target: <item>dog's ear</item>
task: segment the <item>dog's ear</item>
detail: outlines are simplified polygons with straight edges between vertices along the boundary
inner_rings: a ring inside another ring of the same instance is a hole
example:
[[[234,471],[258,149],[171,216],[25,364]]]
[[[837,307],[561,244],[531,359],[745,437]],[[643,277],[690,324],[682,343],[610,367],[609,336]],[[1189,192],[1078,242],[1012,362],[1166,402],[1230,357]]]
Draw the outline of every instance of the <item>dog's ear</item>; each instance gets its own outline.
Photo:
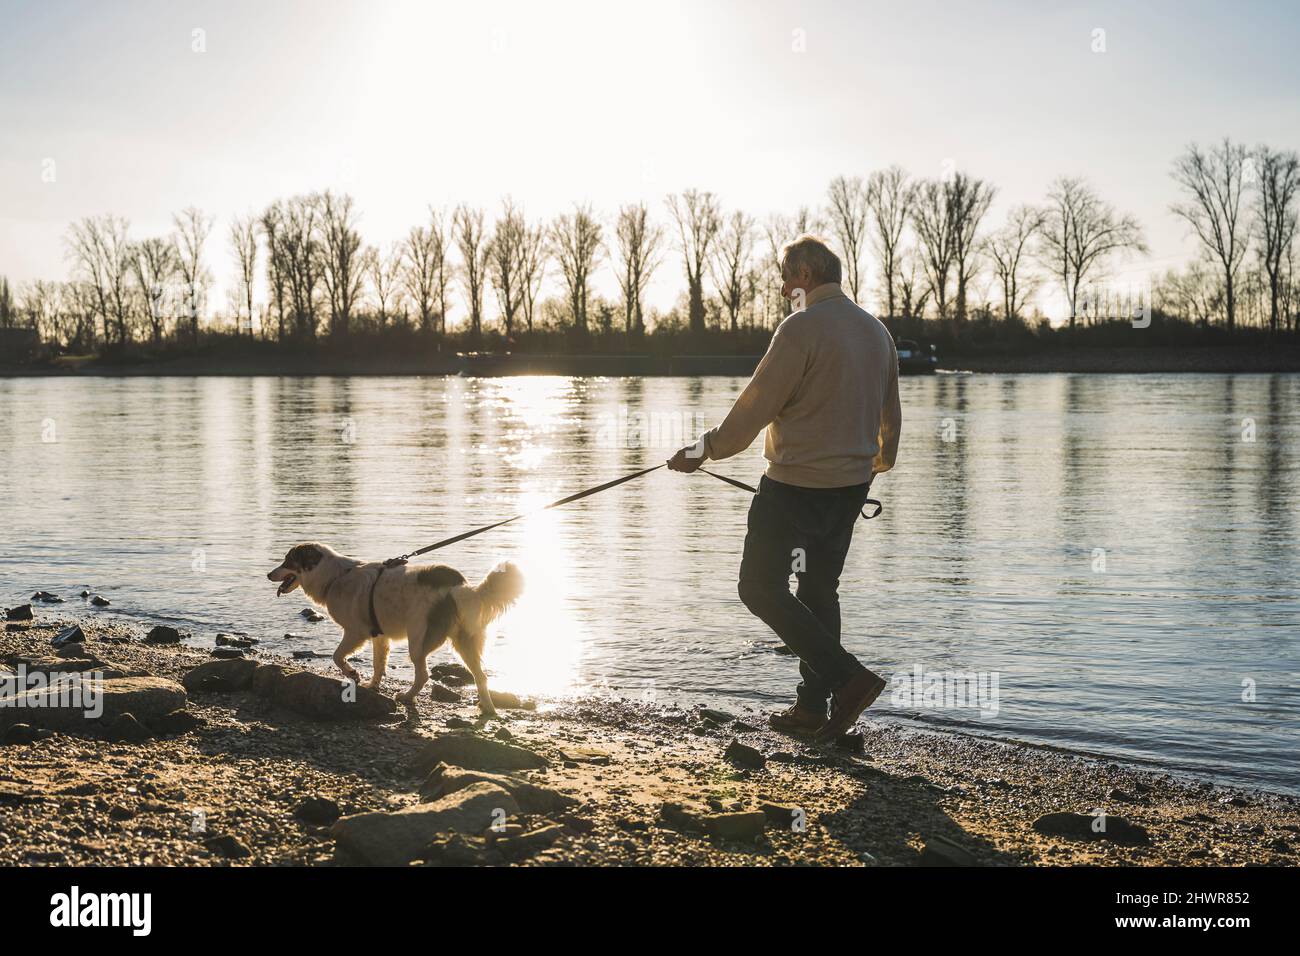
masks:
[[[311,571],[319,563],[323,556],[319,548],[309,543],[292,548],[288,553],[285,563],[305,572]]]

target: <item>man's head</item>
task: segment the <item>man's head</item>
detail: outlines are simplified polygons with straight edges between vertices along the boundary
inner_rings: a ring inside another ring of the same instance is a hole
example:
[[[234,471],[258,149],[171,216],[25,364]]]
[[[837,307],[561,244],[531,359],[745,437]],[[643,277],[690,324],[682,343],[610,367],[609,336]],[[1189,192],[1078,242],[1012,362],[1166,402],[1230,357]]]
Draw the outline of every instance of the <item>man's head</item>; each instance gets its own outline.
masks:
[[[842,279],[842,267],[840,259],[829,247],[825,241],[811,234],[803,234],[783,247],[781,255],[782,295],[789,300],[795,300],[800,291],[805,295],[814,288],[825,283],[839,283]]]

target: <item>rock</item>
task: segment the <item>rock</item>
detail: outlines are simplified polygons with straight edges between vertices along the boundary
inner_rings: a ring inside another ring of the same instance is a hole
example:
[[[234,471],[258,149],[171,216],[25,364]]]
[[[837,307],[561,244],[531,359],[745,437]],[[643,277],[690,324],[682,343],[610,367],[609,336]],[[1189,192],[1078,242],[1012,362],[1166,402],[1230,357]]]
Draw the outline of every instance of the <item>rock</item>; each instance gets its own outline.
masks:
[[[513,693],[488,689],[494,707],[505,709],[519,709],[536,710],[536,701],[526,700]]]
[[[81,675],[61,675],[44,687],[31,689],[10,699],[10,705],[0,709],[0,727],[6,728],[25,719],[36,721],[40,726],[59,731],[92,732],[108,726],[120,714],[129,713],[142,720],[169,713],[183,707],[187,698],[185,688],[175,682],[159,677],[121,677],[83,683]],[[97,718],[89,712],[102,706],[102,712]]]
[[[49,592],[43,591],[37,591],[32,595],[32,600],[43,603],[64,603],[64,599]]]
[[[751,733],[761,731],[759,727],[745,722],[745,721],[738,719],[732,722],[731,729],[735,732]]]
[[[415,763],[417,771],[424,773],[431,771],[440,761],[469,770],[507,771],[535,769],[548,766],[549,762],[546,758],[522,747],[479,735],[469,731],[459,730],[443,734],[426,745],[417,756]]]
[[[273,703],[308,718],[325,721],[366,719],[388,715],[396,711],[396,704],[393,699],[365,686],[307,671],[285,671],[280,667],[275,680],[269,682],[266,697]],[[256,672],[253,683],[255,690],[258,685]]]
[[[751,842],[761,835],[767,824],[767,816],[762,810],[709,814],[703,818],[704,831],[716,839],[728,841]]]
[[[478,835],[520,811],[508,791],[491,783],[479,782],[430,803],[424,803],[394,811],[375,811],[340,818],[331,828],[337,847],[349,858],[368,865],[401,866],[419,858],[431,841],[440,834],[451,832],[469,835]]]
[[[245,656],[243,649],[238,647],[216,647],[211,650],[210,655],[213,659],[224,660],[241,659]]]
[[[254,671],[258,669],[258,663],[252,660],[240,658],[238,659],[209,661],[199,665],[183,676],[182,683],[190,692],[227,692],[246,689],[251,684]]]
[[[82,643],[68,643],[58,647],[56,651],[56,657],[61,659],[78,658],[83,658],[88,656]]]
[[[1102,820],[1091,815],[1066,812],[1055,812],[1041,816],[1033,822],[1033,830],[1047,835],[1092,841],[1103,839],[1125,845],[1146,845],[1150,842],[1148,833],[1144,828],[1115,815],[1105,815],[1104,820],[1104,830],[1094,830],[1094,822]]]
[[[768,801],[760,803],[760,810],[764,813],[769,825],[782,829],[792,829],[796,821],[803,817],[803,811],[795,805]]]
[[[475,725],[473,722],[457,715],[452,715],[447,718],[444,725],[450,729],[462,729],[471,728]]]
[[[483,837],[466,835],[454,832],[436,835],[424,849],[420,857],[427,865],[460,867],[494,865],[503,862],[502,854]]]
[[[675,828],[702,832],[704,828],[704,814],[677,802],[667,801],[661,805],[659,816],[661,820],[670,826]]]
[[[231,647],[248,649],[259,643],[256,639],[247,637],[236,637],[222,633],[218,633],[215,638],[215,645],[219,647]]]
[[[978,865],[976,858],[968,851],[954,842],[942,836],[934,835],[925,839],[923,848],[918,858],[918,865],[944,867],[969,867]]]
[[[547,825],[531,831],[494,840],[494,847],[507,857],[516,860],[532,855],[549,846],[565,833],[565,827],[557,823]]]
[[[5,732],[3,738],[4,745],[23,745],[33,743],[50,735],[50,731],[43,731],[26,723],[16,723],[9,726]]]
[[[767,759],[772,762],[781,763],[794,763],[796,758],[794,753],[787,751],[779,751],[771,754]]]
[[[90,604],[99,607],[106,607],[111,605],[111,602],[107,599],[100,595],[95,595],[90,598]]]
[[[241,841],[235,836],[228,834],[224,834],[206,838],[202,844],[212,853],[230,859],[239,859],[246,858],[252,855],[252,851]]]
[[[439,702],[445,702],[452,703],[461,701],[461,694],[455,690],[437,681],[430,681],[429,690],[429,694],[432,700]]]
[[[569,809],[578,803],[576,799],[554,790],[539,786],[530,782],[502,774],[462,769],[441,762],[431,770],[419,789],[421,802],[431,802],[475,784],[485,782],[499,787],[510,794],[523,813],[548,815]]]
[[[115,742],[141,742],[148,739],[152,736],[149,730],[142,725],[131,712],[123,712],[112,719],[104,730],[105,739]]]
[[[473,675],[462,664],[452,662],[435,665],[429,669],[431,679],[450,686],[463,686],[474,683]]]
[[[145,723],[155,736],[178,736],[204,726],[207,722],[202,718],[186,710],[182,709],[170,713],[150,718]]]
[[[312,608],[308,607],[309,608],[303,608],[300,612],[300,616],[311,622],[318,622],[325,619],[324,615]]]
[[[52,640],[52,644],[55,648],[71,644],[84,644],[86,639],[85,635],[80,626],[74,624],[61,629]]]
[[[321,659],[325,659],[330,657],[331,655],[310,650],[292,650],[292,658],[296,660]]]
[[[1250,806],[1249,801],[1240,796],[1226,796],[1217,801],[1222,805],[1237,807],[1246,807]]]
[[[91,591],[83,589],[80,593],[81,598],[87,598],[91,596]]]
[[[144,639],[144,644],[162,646],[179,644],[181,640],[181,634],[176,628],[165,625],[158,625],[151,628]]]
[[[331,825],[340,818],[340,808],[334,800],[314,795],[305,798],[296,805],[293,810],[294,816],[307,823],[324,826]]]
[[[728,746],[724,754],[724,758],[741,767],[752,770],[762,770],[766,764],[766,759],[762,753],[756,749],[733,739]]]
[[[593,765],[606,766],[611,763],[611,757],[609,753],[598,748],[582,747],[566,747],[562,752],[564,759],[576,763],[583,763]]]
[[[7,620],[12,621],[29,621],[33,619],[34,615],[30,604],[24,604],[7,610],[6,615]]]
[[[701,708],[698,712],[702,719],[709,720],[718,723],[726,723],[736,719],[734,716],[724,711],[706,708]]]
[[[1118,802],[1126,802],[1128,803],[1135,802],[1135,797],[1123,790],[1118,788],[1112,788],[1107,795],[1107,799]]]

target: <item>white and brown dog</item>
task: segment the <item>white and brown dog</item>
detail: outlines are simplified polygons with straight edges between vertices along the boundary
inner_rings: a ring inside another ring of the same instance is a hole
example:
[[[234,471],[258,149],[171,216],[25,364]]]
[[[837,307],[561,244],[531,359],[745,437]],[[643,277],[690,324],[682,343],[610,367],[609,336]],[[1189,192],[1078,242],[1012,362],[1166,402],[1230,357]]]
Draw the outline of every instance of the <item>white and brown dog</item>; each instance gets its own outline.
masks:
[[[416,678],[408,693],[397,696],[413,717],[415,698],[428,680],[427,658],[448,639],[474,678],[481,712],[488,717],[495,713],[482,664],[487,627],[519,597],[523,589],[523,574],[510,562],[496,566],[479,585],[469,585],[459,571],[444,565],[400,565],[388,567],[382,562],[365,562],[340,555],[325,545],[314,543],[292,547],[280,565],[267,574],[268,579],[279,584],[277,595],[289,594],[300,585],[311,601],[323,607],[344,632],[332,660],[347,677],[360,683],[360,676],[346,659],[368,641],[372,641],[374,672],[368,686],[377,689],[383,678],[391,642],[406,639]]]

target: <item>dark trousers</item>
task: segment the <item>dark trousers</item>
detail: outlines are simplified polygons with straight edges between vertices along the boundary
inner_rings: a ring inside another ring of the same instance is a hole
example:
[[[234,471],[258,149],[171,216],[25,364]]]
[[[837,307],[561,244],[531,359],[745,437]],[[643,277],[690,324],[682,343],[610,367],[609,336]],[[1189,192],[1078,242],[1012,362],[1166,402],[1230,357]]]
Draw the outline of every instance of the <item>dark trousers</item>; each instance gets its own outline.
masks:
[[[841,645],[841,621],[838,584],[857,519],[869,492],[870,482],[845,488],[816,489],[791,486],[763,476],[750,507],[738,588],[740,598],[752,613],[765,622],[801,661],[798,700],[807,709],[824,711],[830,694],[864,669]],[[788,580],[793,572],[798,579],[797,591],[791,595]]]

